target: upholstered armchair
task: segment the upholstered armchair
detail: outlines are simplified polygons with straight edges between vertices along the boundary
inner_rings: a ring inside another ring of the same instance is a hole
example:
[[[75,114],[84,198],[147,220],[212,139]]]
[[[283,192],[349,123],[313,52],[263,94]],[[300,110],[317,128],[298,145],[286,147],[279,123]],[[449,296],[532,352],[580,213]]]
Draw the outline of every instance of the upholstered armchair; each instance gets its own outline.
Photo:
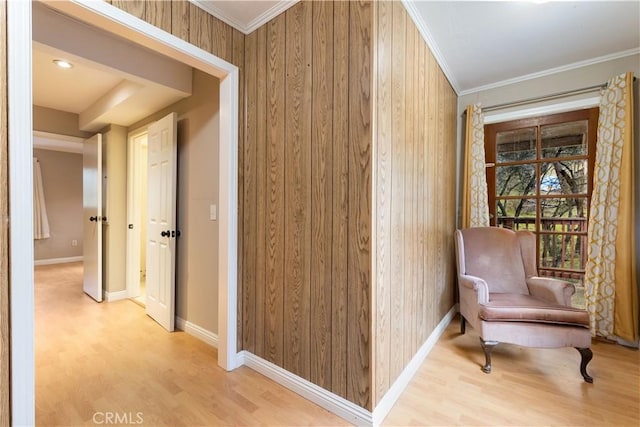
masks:
[[[553,348],[574,346],[581,354],[580,372],[586,382],[593,382],[586,369],[592,355],[588,312],[572,307],[570,301],[575,289],[573,285],[565,281],[537,276],[535,235],[527,231],[515,232],[507,229],[494,227],[481,227],[457,230],[455,234],[461,319],[461,333],[464,334],[467,323],[479,333],[486,360],[482,369],[486,374],[491,372],[491,352],[496,345],[501,342],[531,347]]]

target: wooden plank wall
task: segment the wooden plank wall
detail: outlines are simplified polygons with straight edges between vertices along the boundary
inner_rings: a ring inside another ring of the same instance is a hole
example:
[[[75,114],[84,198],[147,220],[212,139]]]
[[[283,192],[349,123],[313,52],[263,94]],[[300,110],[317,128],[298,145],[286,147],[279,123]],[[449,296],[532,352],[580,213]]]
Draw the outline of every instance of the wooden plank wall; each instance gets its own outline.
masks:
[[[6,0],[0,0],[0,68],[1,72],[0,77],[0,427],[10,426],[10,345],[9,312],[9,268],[8,189],[7,169],[8,164],[7,87],[7,52],[6,37],[7,33]]]
[[[276,364],[363,407],[371,409],[370,381],[371,191],[371,144],[372,34],[373,6],[371,2],[312,2],[302,1],[246,37],[245,48],[246,123],[243,156],[243,217],[242,348]]]
[[[455,227],[455,157],[456,95],[401,2],[380,1],[376,3],[376,122],[375,163],[376,177],[374,190],[376,196],[375,221],[376,240],[374,246],[376,268],[375,299],[374,401],[378,403],[420,347],[454,303],[453,260],[452,238]]]

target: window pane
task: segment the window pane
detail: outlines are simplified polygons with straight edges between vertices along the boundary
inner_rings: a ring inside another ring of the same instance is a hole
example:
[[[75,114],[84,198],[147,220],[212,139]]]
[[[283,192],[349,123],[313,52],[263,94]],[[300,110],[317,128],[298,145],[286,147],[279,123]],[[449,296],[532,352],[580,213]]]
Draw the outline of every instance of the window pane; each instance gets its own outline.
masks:
[[[497,153],[496,160],[498,163],[518,161],[529,160],[536,160],[536,128],[521,129],[496,133],[496,145]]]
[[[496,196],[524,196],[536,194],[536,173],[534,164],[525,164],[527,165],[496,166]]]
[[[586,232],[587,228],[587,216],[588,206],[586,198],[555,198],[551,199],[541,199],[541,224],[542,230],[551,231],[576,232]]]
[[[497,225],[507,228],[517,230],[528,230],[535,231],[536,203],[534,199],[509,199],[505,200],[497,200],[497,207],[496,211],[497,217]]]
[[[541,127],[541,134],[542,156],[545,158],[551,158],[571,156],[587,155],[587,145],[588,123],[587,119],[586,120],[576,121],[544,126]]]
[[[541,164],[540,194],[547,195],[556,194],[560,195],[565,194],[587,194],[587,159],[581,159],[579,160],[567,160]]]

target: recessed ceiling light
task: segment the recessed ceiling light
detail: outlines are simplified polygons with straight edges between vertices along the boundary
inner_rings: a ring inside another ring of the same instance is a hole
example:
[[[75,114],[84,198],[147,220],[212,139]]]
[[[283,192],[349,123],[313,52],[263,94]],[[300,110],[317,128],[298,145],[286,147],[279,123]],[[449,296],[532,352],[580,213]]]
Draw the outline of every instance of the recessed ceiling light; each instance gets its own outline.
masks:
[[[65,60],[57,59],[53,60],[53,62],[59,67],[65,69],[69,69],[73,67],[73,64]]]

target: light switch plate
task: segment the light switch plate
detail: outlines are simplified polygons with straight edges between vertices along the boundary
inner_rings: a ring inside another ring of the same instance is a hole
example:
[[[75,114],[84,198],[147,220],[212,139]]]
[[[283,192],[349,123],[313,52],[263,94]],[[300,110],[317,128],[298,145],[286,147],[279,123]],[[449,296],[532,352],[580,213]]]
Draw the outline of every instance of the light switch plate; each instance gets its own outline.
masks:
[[[217,207],[215,204],[211,204],[210,207],[210,220],[217,220]]]

